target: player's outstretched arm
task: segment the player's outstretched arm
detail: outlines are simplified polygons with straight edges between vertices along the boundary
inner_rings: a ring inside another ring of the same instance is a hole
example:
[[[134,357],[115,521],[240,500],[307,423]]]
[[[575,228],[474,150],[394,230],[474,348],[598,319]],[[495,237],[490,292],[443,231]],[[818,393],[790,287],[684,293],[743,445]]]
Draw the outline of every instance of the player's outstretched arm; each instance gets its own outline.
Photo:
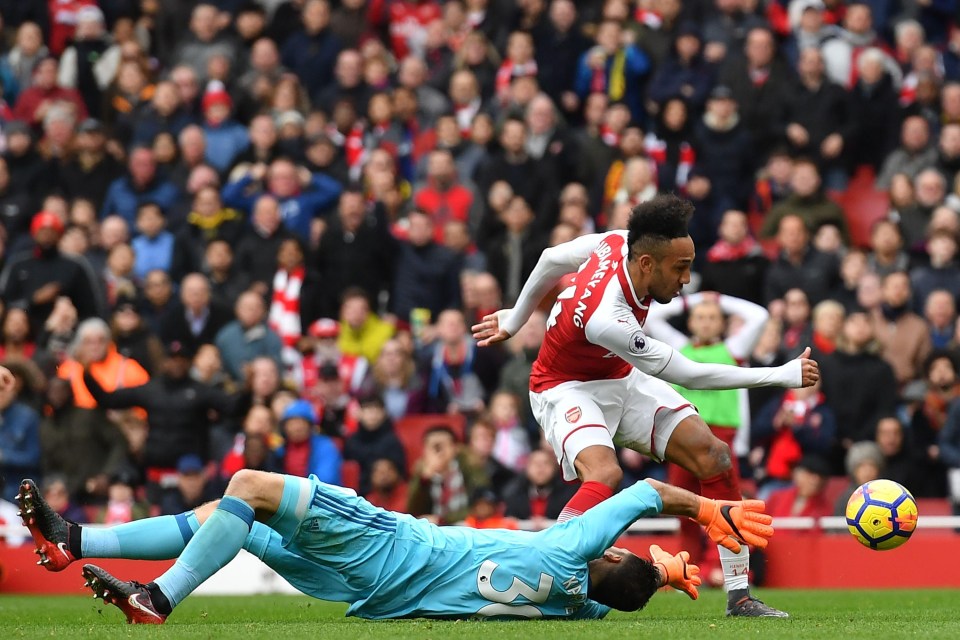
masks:
[[[736,553],[741,550],[741,541],[764,549],[768,540],[773,534],[772,517],[763,512],[765,502],[758,500],[732,501],[717,501],[701,497],[686,490],[651,479],[644,480],[659,493],[663,506],[662,513],[670,515],[684,516],[692,518],[704,527],[709,537],[716,543]]]

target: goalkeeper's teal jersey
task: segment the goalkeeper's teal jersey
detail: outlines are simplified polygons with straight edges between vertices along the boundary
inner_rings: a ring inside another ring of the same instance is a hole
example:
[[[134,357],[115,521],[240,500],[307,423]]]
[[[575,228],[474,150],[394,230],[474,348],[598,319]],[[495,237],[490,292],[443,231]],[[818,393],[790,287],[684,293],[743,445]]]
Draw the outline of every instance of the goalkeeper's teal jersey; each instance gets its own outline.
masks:
[[[647,482],[640,482],[574,519],[537,533],[500,530],[479,530],[463,527],[440,527],[407,515],[384,511],[353,495],[312,478],[313,497],[294,538],[285,542],[274,530],[256,523],[246,546],[303,592],[321,599],[351,602],[347,614],[373,619],[412,617],[449,618],[602,618],[610,609],[589,599],[588,562],[601,556],[636,519],[659,513],[663,507],[658,494]]]

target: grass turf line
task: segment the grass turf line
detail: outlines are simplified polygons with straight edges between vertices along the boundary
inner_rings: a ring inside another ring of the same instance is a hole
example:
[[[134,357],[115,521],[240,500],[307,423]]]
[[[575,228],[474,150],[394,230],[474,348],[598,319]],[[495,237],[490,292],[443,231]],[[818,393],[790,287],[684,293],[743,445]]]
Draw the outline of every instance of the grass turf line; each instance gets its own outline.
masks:
[[[244,640],[325,637],[341,640],[421,640],[470,639],[525,640],[571,638],[609,639],[676,638],[742,639],[749,637],[771,640],[802,638],[863,639],[918,637],[960,639],[960,607],[952,590],[846,591],[769,591],[759,594],[771,604],[789,611],[793,617],[788,620],[731,619],[723,617],[723,594],[716,590],[704,592],[696,603],[677,593],[658,593],[644,611],[633,614],[614,614],[602,621],[580,622],[550,621],[508,622],[368,621],[342,617],[346,607],[302,597],[285,596],[188,598],[164,627],[132,627],[125,624],[119,610],[88,597],[59,596],[55,597],[0,595],[0,639],[140,638],[177,639],[240,638]]]

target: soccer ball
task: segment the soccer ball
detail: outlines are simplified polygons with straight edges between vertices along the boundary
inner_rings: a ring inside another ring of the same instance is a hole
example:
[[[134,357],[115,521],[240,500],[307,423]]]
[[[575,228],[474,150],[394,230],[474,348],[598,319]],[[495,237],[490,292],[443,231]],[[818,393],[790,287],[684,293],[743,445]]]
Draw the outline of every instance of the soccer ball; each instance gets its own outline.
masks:
[[[856,489],[847,503],[846,512],[846,522],[851,533],[858,542],[874,550],[890,550],[898,547],[907,541],[915,529],[918,516],[918,508],[915,500],[908,490],[899,484],[890,480],[881,479],[868,482]]]

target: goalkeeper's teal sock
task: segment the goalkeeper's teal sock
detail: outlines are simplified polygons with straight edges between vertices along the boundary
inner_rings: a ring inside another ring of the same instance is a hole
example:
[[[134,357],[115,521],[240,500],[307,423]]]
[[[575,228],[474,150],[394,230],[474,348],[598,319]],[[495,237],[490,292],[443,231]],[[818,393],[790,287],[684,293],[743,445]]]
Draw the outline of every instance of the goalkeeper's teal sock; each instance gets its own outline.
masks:
[[[153,583],[167,599],[171,610],[202,583],[235,557],[244,544],[252,527],[255,516],[253,508],[241,499],[229,495],[222,498],[218,507],[202,525],[173,566]]]
[[[85,526],[80,527],[80,558],[119,558],[153,560],[177,558],[201,526],[192,510],[175,516],[162,516],[144,519],[110,527],[101,528]]]

